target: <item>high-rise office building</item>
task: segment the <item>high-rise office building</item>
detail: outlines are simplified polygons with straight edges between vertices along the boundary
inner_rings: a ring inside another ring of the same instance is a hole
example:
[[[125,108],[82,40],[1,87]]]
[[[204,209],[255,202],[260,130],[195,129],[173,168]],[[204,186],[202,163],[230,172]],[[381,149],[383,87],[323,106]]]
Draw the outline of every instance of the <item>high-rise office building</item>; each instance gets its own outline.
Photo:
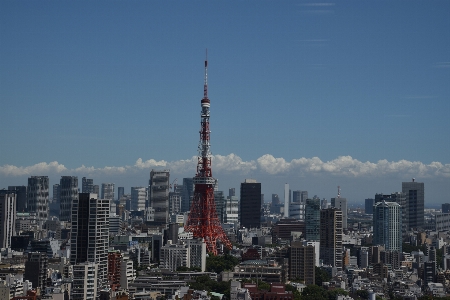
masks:
[[[400,254],[402,251],[402,232],[401,207],[398,203],[394,202],[388,202],[384,201],[376,203],[374,207],[373,218],[373,245],[384,245],[386,251],[398,251]]]
[[[373,206],[375,203],[375,199],[371,198],[367,198],[366,200],[365,198],[365,214],[373,214]]]
[[[16,195],[16,212],[26,212],[27,210],[27,187],[25,186],[8,186],[8,190],[10,191],[14,191]]]
[[[221,223],[224,223],[225,213],[225,199],[224,192],[222,191],[214,191],[214,201],[216,208],[216,213]]]
[[[289,278],[292,280],[299,280],[303,282],[307,285],[315,285],[315,250],[314,246],[304,246],[302,242],[292,242],[291,246],[289,250]]]
[[[305,217],[305,239],[309,241],[320,241],[320,198],[315,198],[306,200]]]
[[[227,196],[231,197],[236,196],[235,193],[235,188],[229,188],[229,195]]]
[[[24,279],[29,280],[32,284],[33,288],[39,287],[43,291],[47,285],[47,274],[48,258],[46,253],[40,252],[32,252],[28,254],[28,259],[25,263],[25,268]]]
[[[304,204],[306,203],[306,199],[308,199],[308,192],[306,191],[297,190],[292,192],[292,202],[299,202]]]
[[[36,213],[36,219],[41,226],[48,218],[49,204],[49,180],[48,176],[32,176],[28,178],[27,197],[27,203],[28,211],[31,212]]]
[[[174,185],[173,190],[172,192],[169,192],[169,214],[178,214],[181,212],[182,198],[183,186],[181,185]]]
[[[274,213],[279,214],[281,211],[281,207],[284,207],[284,204],[281,204],[278,194],[272,194],[272,199],[270,209],[271,213]]]
[[[75,176],[62,176],[60,180],[60,186],[59,184],[60,194],[59,196],[60,200],[60,221],[66,221],[70,222],[72,214],[72,204],[74,200],[78,198],[78,178]]]
[[[94,188],[93,179],[89,179],[85,177],[83,177],[82,180],[82,193],[95,193],[94,190]]]
[[[408,205],[408,212],[409,228],[415,228],[413,229],[423,228],[424,224],[424,183],[416,182],[414,177],[411,182],[402,182],[402,192],[405,194]]]
[[[241,182],[240,191],[240,206],[239,210],[240,216],[240,223],[241,227],[250,228],[260,228],[261,224],[260,212],[261,202],[261,183],[259,183],[253,179],[246,179],[242,184]]]
[[[181,201],[181,212],[186,212],[190,210],[190,208],[194,191],[194,189],[193,178],[183,178],[182,194],[181,197],[182,197]]]
[[[342,225],[345,230],[347,227],[347,212],[348,214],[347,207],[347,200],[346,198],[342,198],[339,196],[335,198],[331,198],[331,206],[335,208],[340,209],[342,212]]]
[[[149,195],[150,205],[155,211],[154,215],[154,219],[153,223],[158,224],[164,224],[168,223],[169,219],[169,188],[170,184],[169,177],[169,170],[158,171],[153,169],[150,173],[149,188]]]
[[[147,197],[147,192],[145,187],[131,187],[131,210],[136,211],[144,211],[145,209],[145,204]]]
[[[11,237],[15,235],[15,230],[16,208],[16,202],[17,196],[15,191],[4,190],[0,190],[0,248],[11,248]]]
[[[100,289],[107,286],[107,270],[109,239],[109,220],[110,200],[106,199],[98,199],[97,194],[84,193],[80,193],[78,198],[73,202],[72,211],[71,244],[71,248],[70,261],[72,265],[83,263],[87,261],[98,263],[98,280],[97,287]]]
[[[343,251],[342,244],[342,237],[343,231],[342,222],[342,211],[336,208],[328,208],[330,209],[320,210],[320,257],[325,265],[331,265],[332,267],[336,267],[337,271],[341,271],[343,262],[342,255]]]
[[[374,199],[375,203],[376,204],[384,201],[389,202],[395,202],[399,204],[401,208],[401,217],[402,231],[402,235],[405,237],[407,234],[408,229],[409,231],[409,223],[408,202],[404,193],[398,192],[394,192],[396,193],[386,194],[376,194]]]
[[[60,188],[60,184],[55,184],[53,185],[52,202],[56,203],[60,203],[60,194],[61,190]]]
[[[124,194],[124,187],[118,187],[118,194],[117,201],[120,201],[121,198]]]
[[[307,196],[308,195],[307,191],[301,191],[297,190],[299,191],[293,191],[292,194],[292,202],[290,203],[289,210],[289,217],[292,218],[300,220],[304,220],[305,218],[305,208]]]
[[[115,190],[115,186],[114,183],[102,183],[101,192],[101,199],[106,199],[112,201],[110,202],[114,201]]]
[[[284,216],[285,218],[289,218],[289,212],[290,196],[290,192],[289,185],[287,182],[284,187]]]
[[[444,203],[441,205],[442,213],[450,213],[450,203]]]
[[[224,223],[235,223],[239,222],[239,202],[237,197],[236,196],[227,197],[225,201]]]

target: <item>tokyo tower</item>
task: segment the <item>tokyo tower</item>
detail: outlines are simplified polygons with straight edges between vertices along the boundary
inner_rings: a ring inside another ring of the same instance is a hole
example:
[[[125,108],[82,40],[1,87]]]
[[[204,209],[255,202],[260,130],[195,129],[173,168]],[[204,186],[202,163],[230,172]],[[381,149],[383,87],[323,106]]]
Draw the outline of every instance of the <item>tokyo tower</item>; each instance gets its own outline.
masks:
[[[207,94],[207,57],[205,63],[204,90],[204,94],[201,103],[201,122],[200,139],[198,149],[198,155],[197,172],[193,180],[195,186],[194,191],[194,196],[185,230],[193,233],[194,238],[203,238],[206,244],[207,251],[216,255],[218,254],[217,243],[219,241],[229,249],[233,248],[223,229],[217,216],[214,198],[214,190],[215,180],[212,176],[210,144],[210,128],[209,124],[210,112],[210,101]]]

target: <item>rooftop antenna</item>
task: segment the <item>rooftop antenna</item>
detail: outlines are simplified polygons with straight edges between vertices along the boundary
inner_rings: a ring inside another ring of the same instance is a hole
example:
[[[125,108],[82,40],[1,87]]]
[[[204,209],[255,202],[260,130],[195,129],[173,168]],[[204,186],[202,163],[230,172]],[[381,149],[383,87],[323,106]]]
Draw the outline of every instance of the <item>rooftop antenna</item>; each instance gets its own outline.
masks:
[[[340,186],[338,186],[338,193],[337,198],[340,198]]]
[[[205,67],[204,84],[204,97],[206,100],[207,96],[207,66],[208,62],[207,57],[207,48],[206,50],[205,63]]]

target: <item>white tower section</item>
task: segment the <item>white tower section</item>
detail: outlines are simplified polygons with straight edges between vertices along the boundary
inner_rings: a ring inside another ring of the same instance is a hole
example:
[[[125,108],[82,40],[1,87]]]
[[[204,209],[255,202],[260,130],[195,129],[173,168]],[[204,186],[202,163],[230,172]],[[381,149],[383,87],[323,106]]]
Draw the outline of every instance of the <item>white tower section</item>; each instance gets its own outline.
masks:
[[[289,200],[290,192],[289,185],[287,182],[284,187],[284,217],[287,218],[289,217]]]

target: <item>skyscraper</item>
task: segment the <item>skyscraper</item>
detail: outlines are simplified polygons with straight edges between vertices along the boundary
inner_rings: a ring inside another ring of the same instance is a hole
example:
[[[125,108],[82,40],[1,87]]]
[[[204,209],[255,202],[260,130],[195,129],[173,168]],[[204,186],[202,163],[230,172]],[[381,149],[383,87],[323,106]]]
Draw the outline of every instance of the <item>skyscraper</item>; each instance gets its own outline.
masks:
[[[450,213],[450,203],[444,203],[441,205],[442,213]]]
[[[88,179],[85,177],[83,177],[82,180],[82,193],[94,193],[94,190],[93,179]]]
[[[119,201],[124,194],[124,187],[118,187],[118,195],[117,200]]]
[[[375,204],[379,203],[383,201],[390,202],[395,202],[399,204],[401,208],[400,207],[401,212],[401,216],[402,236],[406,236],[409,229],[409,217],[408,202],[404,193],[398,192],[394,192],[396,193],[386,194],[376,194],[375,197]]]
[[[402,182],[402,192],[405,194],[408,205],[408,212],[409,228],[413,228],[415,229],[419,228],[423,228],[424,224],[424,183],[417,182],[416,183],[414,177],[411,182]]]
[[[342,271],[342,262],[343,264],[342,255],[343,250],[342,247],[342,237],[343,231],[342,222],[342,211],[336,208],[328,208],[330,209],[320,210],[320,257],[323,261],[324,264],[329,265],[336,267],[338,271]]]
[[[315,198],[306,200],[305,217],[305,239],[309,241],[320,241],[320,198]]]
[[[71,246],[71,252],[70,261],[72,265],[83,263],[87,261],[98,263],[98,289],[103,288],[107,286],[107,272],[109,237],[109,218],[110,200],[106,199],[97,199],[97,194],[84,193],[80,193],[78,198],[73,202],[72,211]]]
[[[4,190],[0,190],[0,248],[11,248],[11,238],[15,233],[16,206],[16,202],[17,196],[15,191]]]
[[[315,285],[315,250],[314,246],[304,246],[302,242],[292,242],[291,246],[289,250],[289,278],[293,280],[295,279],[303,281],[307,285]]]
[[[155,210],[154,221],[155,224],[164,224],[168,223],[169,219],[169,188],[170,184],[169,177],[169,170],[158,171],[153,169],[150,173],[149,188],[149,194],[150,206]]]
[[[8,190],[10,191],[14,191],[16,195],[16,212],[26,212],[27,210],[27,187],[25,186],[8,186]]]
[[[194,189],[193,178],[183,178],[182,194],[181,197],[182,197],[181,202],[181,212],[185,212],[190,210],[191,203],[193,195]]]
[[[46,221],[48,217],[49,199],[49,180],[48,176],[32,176],[28,178],[27,197],[27,201],[28,211],[36,213],[36,218],[38,222],[42,225]]]
[[[60,194],[59,196],[60,200],[60,221],[70,221],[72,213],[72,204],[74,200],[78,198],[78,178],[75,176],[62,176],[60,180],[60,186],[59,184]]]
[[[340,209],[342,212],[342,225],[345,230],[347,227],[347,200],[346,198],[342,198],[339,196],[336,198],[331,198],[331,206],[335,208]]]
[[[131,210],[136,211],[141,211],[145,210],[145,203],[147,196],[146,188],[144,187],[131,187]]]
[[[227,196],[231,197],[235,196],[235,188],[229,188],[229,195]]]
[[[401,207],[398,203],[394,202],[388,202],[384,201],[376,203],[374,207],[373,218],[373,245],[384,245],[386,251],[398,251],[400,254],[402,251],[402,234],[401,211]]]
[[[365,199],[365,214],[373,214],[373,205],[375,204],[375,200],[372,198],[369,198]]]
[[[284,216],[285,218],[289,218],[289,212],[290,196],[290,192],[289,185],[287,182],[284,187]]]
[[[115,189],[114,187],[114,183],[102,183],[101,194],[101,199],[107,199],[111,201],[114,201],[114,194]]]
[[[250,228],[259,228],[261,225],[260,213],[261,201],[261,183],[257,183],[255,179],[246,179],[242,184],[241,182],[240,191],[240,207],[239,211],[240,215],[240,223],[241,227]]]

